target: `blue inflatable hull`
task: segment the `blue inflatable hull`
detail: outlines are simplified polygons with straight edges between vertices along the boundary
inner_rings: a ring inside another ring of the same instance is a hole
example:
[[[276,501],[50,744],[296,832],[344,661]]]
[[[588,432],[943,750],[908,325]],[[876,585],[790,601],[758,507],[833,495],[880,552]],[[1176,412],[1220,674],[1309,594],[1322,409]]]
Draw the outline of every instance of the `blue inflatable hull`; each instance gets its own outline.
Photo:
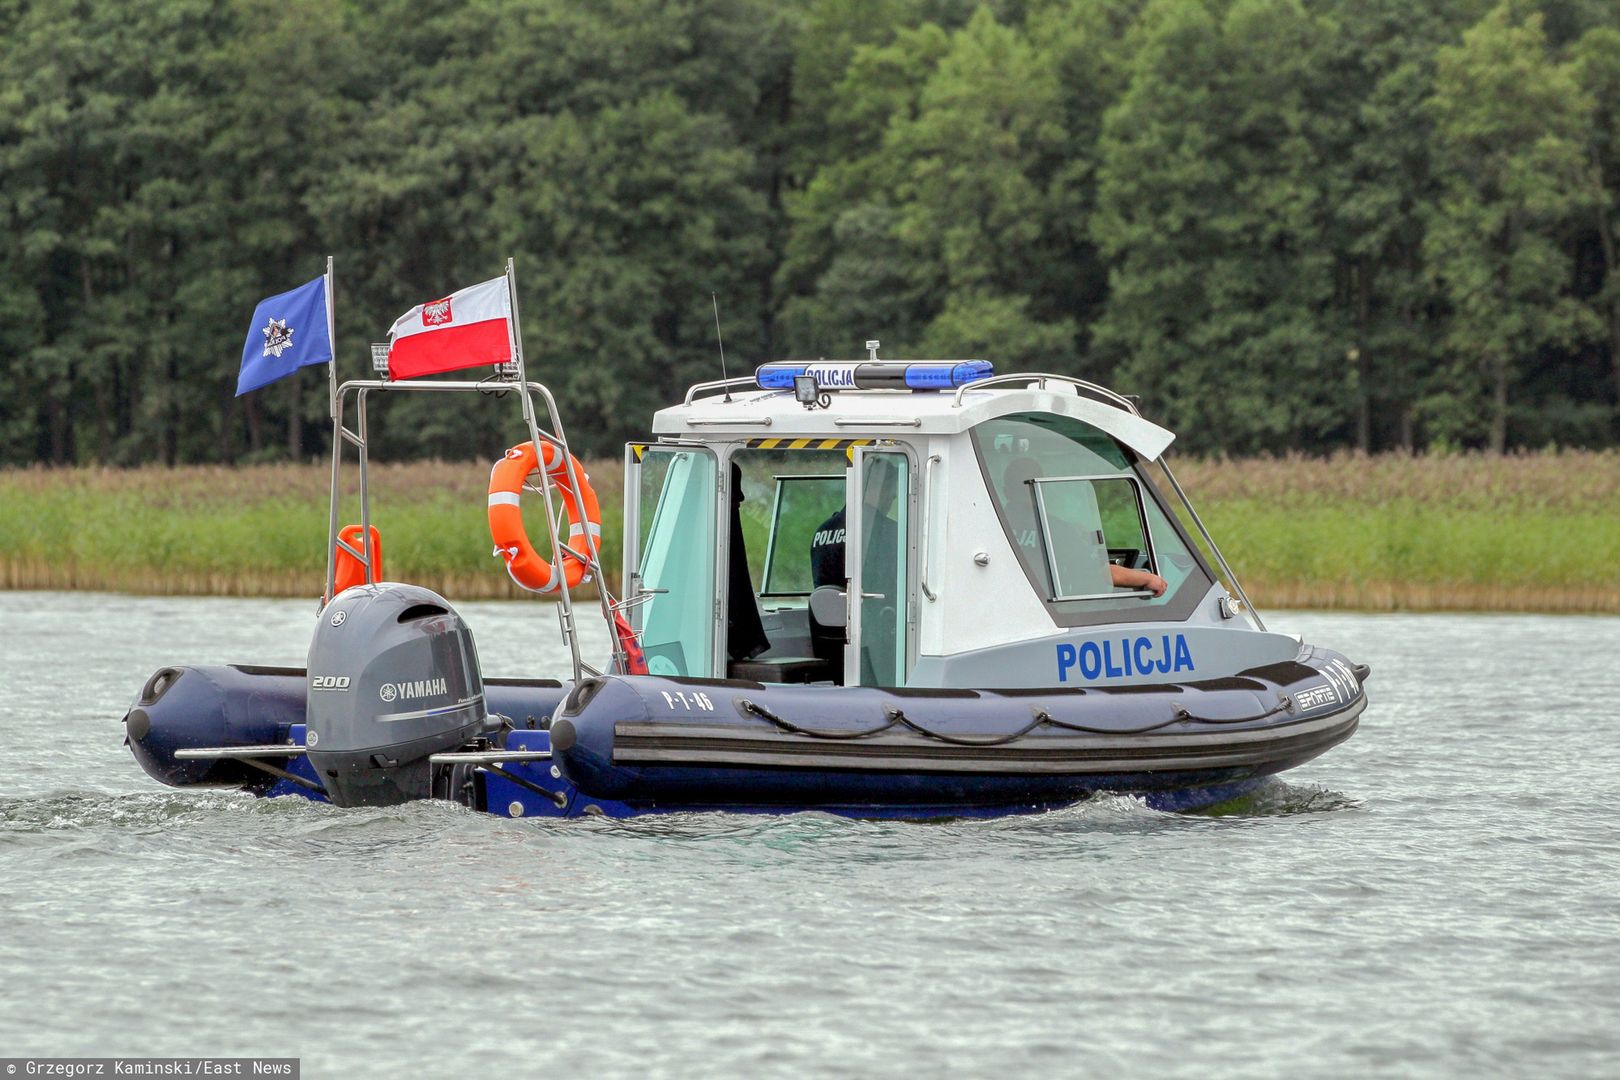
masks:
[[[868,817],[994,816],[1063,806],[1102,791],[1133,795],[1161,810],[1197,810],[1242,796],[1275,774],[1313,758],[1353,734],[1365,704],[1364,669],[1327,650],[1306,649],[1298,659],[1207,681],[1121,688],[982,690],[896,690],[778,685],[742,681],[608,676],[569,686],[546,680],[485,680],[488,709],[510,720],[494,749],[551,753],[548,760],[445,766],[442,796],[503,816],[620,816],[677,811],[779,812],[810,809]],[[154,675],[125,719],[131,750],[148,773],[168,784],[240,787],[260,794],[323,798],[318,778],[299,753],[274,761],[182,760],[175,751],[190,748],[302,744],[306,676],[302,669],[236,667],[166,668]]]
[[[313,790],[257,765],[234,759],[182,759],[176,751],[240,746],[303,745],[307,679],[305,669],[232,665],[221,667],[173,667],[161,669],[149,679],[125,718],[126,743],[146,773],[170,786],[235,787],[263,795],[297,794],[325,801],[315,773],[304,756],[269,763],[316,786]],[[529,731],[546,726],[567,688],[555,680],[486,679],[484,684],[487,707]]]
[[[858,813],[878,808],[945,813],[1063,805],[1101,791],[1140,795],[1158,807],[1182,809],[1223,801],[1324,752],[1353,734],[1366,703],[1359,671],[1338,655],[1313,649],[1297,660],[1208,681],[1107,689],[923,690],[817,687],[650,677],[610,677],[588,680],[567,695],[549,729],[553,761],[580,792],[642,810],[703,808],[820,809]]]

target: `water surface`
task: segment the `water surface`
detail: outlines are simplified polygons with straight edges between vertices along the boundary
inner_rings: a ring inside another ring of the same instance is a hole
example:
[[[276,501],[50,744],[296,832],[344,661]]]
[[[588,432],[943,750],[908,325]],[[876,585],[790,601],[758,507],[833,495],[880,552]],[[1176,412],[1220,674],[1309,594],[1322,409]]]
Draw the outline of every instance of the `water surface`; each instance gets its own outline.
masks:
[[[347,812],[303,802],[165,789],[146,778],[121,744],[120,718],[150,671],[168,663],[304,664],[314,602],[0,593],[0,1054],[298,1055],[308,1076],[695,1075],[1572,1076],[1620,1075],[1620,674],[1620,620],[1604,618],[1273,614],[1269,622],[1372,664],[1371,703],[1356,737],[1222,816],[1168,816],[1121,797],[1021,818],[927,824],[701,814],[630,820],[504,821],[442,804]],[[556,674],[566,669],[552,610],[540,604],[462,604],[489,675]],[[589,657],[607,651],[593,620],[582,618]]]

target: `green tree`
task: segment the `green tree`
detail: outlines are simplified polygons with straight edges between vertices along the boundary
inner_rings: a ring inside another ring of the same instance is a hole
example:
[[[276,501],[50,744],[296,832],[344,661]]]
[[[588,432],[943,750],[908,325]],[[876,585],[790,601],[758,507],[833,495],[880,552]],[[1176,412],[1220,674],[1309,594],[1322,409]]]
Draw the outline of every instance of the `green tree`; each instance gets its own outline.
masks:
[[[1077,327],[1067,307],[1066,231],[1058,227],[1051,192],[1064,141],[1055,69],[1016,26],[1004,24],[982,7],[952,34],[933,24],[899,32],[891,45],[858,48],[830,114],[857,154],[820,171],[790,207],[795,227],[781,274],[792,296],[783,308],[786,341],[816,354],[880,335],[891,355],[988,355],[1013,366],[1073,368]]]
[[[506,256],[515,256],[526,354],[531,374],[552,386],[560,401],[577,449],[599,453],[646,426],[648,414],[692,378],[718,375],[710,292],[718,293],[730,346],[757,354],[768,323],[770,222],[763,193],[773,179],[754,150],[775,128],[764,103],[784,62],[788,33],[774,6],[755,0],[707,0],[659,5],[500,2],[472,11],[448,3],[431,13],[400,3],[384,14],[404,27],[398,42],[410,74],[390,79],[401,58],[395,56],[339,165],[309,196],[335,229],[372,255],[352,278],[357,304],[377,336],[409,305],[497,274]],[[487,455],[501,438],[484,432],[479,403],[415,398],[389,404],[393,418],[377,443],[382,452]],[[482,31],[491,19],[513,30],[493,37]]]
[[[1439,50],[1435,92],[1430,105],[1435,121],[1435,156],[1445,195],[1433,207],[1425,243],[1426,260],[1452,308],[1446,341],[1458,383],[1434,408],[1436,424],[1460,439],[1478,435],[1474,415],[1484,414],[1487,445],[1498,453],[1507,446],[1512,389],[1521,372],[1544,348],[1570,345],[1592,330],[1590,313],[1571,293],[1572,267],[1565,231],[1572,218],[1590,205],[1594,193],[1586,181],[1585,137],[1594,106],[1570,66],[1557,64],[1549,54],[1539,15],[1518,16],[1512,3],[1502,3],[1464,34],[1461,44]]]
[[[1326,184],[1326,241],[1334,257],[1335,295],[1326,323],[1346,358],[1354,401],[1354,445],[1365,452],[1394,445],[1411,450],[1417,441],[1415,410],[1441,352],[1432,320],[1444,306],[1438,288],[1426,272],[1422,250],[1425,222],[1440,194],[1430,155],[1433,121],[1424,104],[1433,93],[1435,52],[1478,18],[1479,0],[1413,5],[1400,0],[1329,0],[1315,5],[1323,22],[1325,51],[1314,60],[1320,82],[1332,92],[1318,97],[1312,133]]]
[[[988,9],[980,9],[955,36],[921,91],[916,114],[896,117],[887,133],[886,147],[896,181],[896,239],[905,247],[914,285],[931,316],[916,346],[919,352],[940,356],[992,355],[1012,366],[1069,369],[1074,366],[1076,325],[1066,312],[1051,308],[1053,275],[1061,276],[1062,234],[1052,228],[1051,180],[1063,142],[1056,74],[1018,28],[999,24]]]
[[[1602,287],[1592,299],[1605,329],[1616,402],[1620,405],[1620,28],[1598,25],[1583,35],[1575,49],[1574,62],[1577,80],[1595,105],[1588,130],[1586,179],[1589,186],[1592,227],[1601,253],[1603,272]]]
[[[888,355],[985,355],[1003,364],[1085,374],[1136,392],[1195,449],[1241,451],[1458,442],[1611,441],[1620,433],[1620,7],[1602,0],[1443,0],[1423,6],[1384,0],[578,0],[130,0],[0,0],[0,462],[165,462],[305,457],[326,449],[327,380],[311,370],[241,399],[232,398],[245,317],[254,300],[304,281],[337,256],[338,373],[369,373],[365,349],[408,306],[495,275],[514,256],[530,370],[555,388],[579,449],[606,452],[691,381],[718,375],[709,293],[716,293],[736,370],[766,355],[851,355],[879,336]],[[489,431],[486,406],[425,395],[386,395],[373,447],[385,455],[489,456],[517,433]]]
[[[926,317],[923,284],[894,235],[900,219],[894,156],[888,153],[885,140],[896,119],[916,115],[927,78],[951,45],[948,32],[934,23],[917,27],[899,29],[890,43],[857,47],[829,110],[829,124],[854,143],[845,156],[827,161],[799,188],[783,198],[790,229],[776,278],[781,304],[778,334],[786,351],[800,355],[847,355],[875,333],[894,349],[917,340]]]
[[[211,64],[224,91],[218,109],[222,117],[207,149],[207,173],[214,178],[214,197],[229,215],[229,227],[208,237],[197,260],[213,269],[194,282],[199,295],[190,308],[193,326],[219,327],[206,392],[233,404],[216,410],[220,454],[235,461],[275,457],[303,458],[323,448],[328,407],[327,381],[319,371],[305,371],[272,387],[232,400],[243,322],[256,299],[289,289],[322,271],[325,254],[335,255],[338,371],[352,378],[364,370],[355,362],[365,334],[353,301],[355,278],[365,264],[344,244],[320,196],[351,146],[378,72],[369,68],[350,13],[318,0],[237,0],[235,24],[212,53]]]
[[[1203,4],[1152,3],[1141,17],[1129,88],[1104,120],[1093,236],[1111,268],[1108,306],[1095,328],[1095,342],[1118,366],[1122,388],[1143,395],[1150,412],[1181,431],[1186,446],[1242,452],[1277,446],[1325,448],[1346,425],[1348,389],[1340,337],[1330,331],[1334,268],[1324,233],[1326,191],[1312,138],[1315,98],[1324,93],[1310,60],[1323,52],[1322,26],[1289,0],[1239,0],[1222,17]]]
[[[1073,371],[1064,370],[1062,354],[1056,358],[1055,371],[1106,380],[1114,374],[1105,356],[1089,351],[1090,326],[1100,315],[1108,297],[1108,268],[1091,234],[1092,217],[1096,214],[1100,144],[1105,114],[1121,99],[1128,85],[1133,54],[1132,32],[1146,0],[1056,0],[1031,9],[1026,23],[1028,40],[1035,45],[1057,81],[1057,109],[1062,141],[1051,169],[1043,233],[1048,263],[1040,285],[1047,310],[1064,313],[1076,324],[1081,357]]]
[[[209,238],[229,231],[218,186],[200,163],[219,118],[205,105],[220,93],[208,65],[209,50],[230,20],[224,5],[206,0],[142,1],[121,5],[41,4],[13,14],[0,48],[0,96],[7,102],[7,137],[0,142],[0,210],[12,224],[0,254],[12,300],[0,341],[25,351],[26,362],[8,363],[6,397],[15,402],[5,427],[14,432],[31,414],[40,437],[30,447],[24,434],[7,451],[50,460],[178,460],[206,451],[208,426],[193,423],[187,398],[206,363],[186,311],[208,269],[196,256]]]

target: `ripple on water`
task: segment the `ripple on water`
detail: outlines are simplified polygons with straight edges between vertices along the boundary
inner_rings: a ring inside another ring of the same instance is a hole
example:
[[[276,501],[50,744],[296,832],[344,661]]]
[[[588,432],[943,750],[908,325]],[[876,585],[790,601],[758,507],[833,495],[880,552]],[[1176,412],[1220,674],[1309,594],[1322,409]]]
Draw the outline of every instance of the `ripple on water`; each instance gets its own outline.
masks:
[[[1594,670],[1573,691],[1565,657],[1620,654],[1620,620],[1274,615],[1269,621],[1373,664],[1372,703],[1355,738],[1305,766],[1204,814],[1163,814],[1130,797],[1105,795],[1065,808],[994,820],[860,821],[829,815],[682,814],[629,820],[507,821],[440,804],[345,812],[309,802],[158,788],[119,745],[118,716],[149,671],[170,661],[299,663],[309,604],[0,596],[17,668],[84,689],[72,702],[0,706],[7,749],[63,745],[61,755],[0,753],[0,984],[8,988],[0,1041],[19,1053],[280,1053],[301,1055],[310,1074],[368,1077],[460,1071],[459,1048],[482,1047],[505,1063],[576,1075],[1108,1074],[1113,1075],[1620,1075],[1620,999],[1611,991],[1620,962],[1620,848],[1611,808],[1620,802],[1620,741],[1590,735],[1610,727],[1616,677]],[[527,604],[464,606],[491,675],[561,667]],[[62,651],[52,621],[66,617],[83,649]],[[138,635],[95,616],[114,602]]]

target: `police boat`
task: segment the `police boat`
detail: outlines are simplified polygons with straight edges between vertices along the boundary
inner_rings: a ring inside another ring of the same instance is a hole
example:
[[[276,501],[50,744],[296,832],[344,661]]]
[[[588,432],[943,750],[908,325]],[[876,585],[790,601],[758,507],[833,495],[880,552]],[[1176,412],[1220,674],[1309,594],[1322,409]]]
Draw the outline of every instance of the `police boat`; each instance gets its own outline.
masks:
[[[362,807],[436,797],[507,817],[812,810],[871,817],[989,816],[1063,806],[1102,791],[1137,796],[1156,809],[1201,809],[1239,797],[1351,736],[1366,705],[1367,668],[1329,649],[1267,630],[1164,460],[1173,434],[1144,418],[1133,400],[1087,381],[1046,373],[995,374],[985,361],[882,361],[872,341],[864,361],[763,364],[752,377],[699,384],[653,418],[653,439],[626,447],[622,599],[608,592],[599,554],[600,519],[586,473],[570,452],[552,394],[523,373],[521,353],[486,380],[364,379],[333,388],[333,476],[327,580],[305,668],[163,667],[148,680],[125,718],[127,741],[141,765],[164,784],[228,786]],[[488,507],[497,554],[520,585],[555,595],[573,666],[557,678],[485,679],[470,630],[445,598],[413,584],[386,581],[366,489],[368,397],[408,391],[492,393],[519,400],[529,434],[493,470]],[[598,669],[580,657],[573,592],[591,578],[614,652]],[[347,446],[358,448],[360,523],[338,528],[339,484]],[[538,550],[522,532],[521,493],[545,504],[545,534]]]

